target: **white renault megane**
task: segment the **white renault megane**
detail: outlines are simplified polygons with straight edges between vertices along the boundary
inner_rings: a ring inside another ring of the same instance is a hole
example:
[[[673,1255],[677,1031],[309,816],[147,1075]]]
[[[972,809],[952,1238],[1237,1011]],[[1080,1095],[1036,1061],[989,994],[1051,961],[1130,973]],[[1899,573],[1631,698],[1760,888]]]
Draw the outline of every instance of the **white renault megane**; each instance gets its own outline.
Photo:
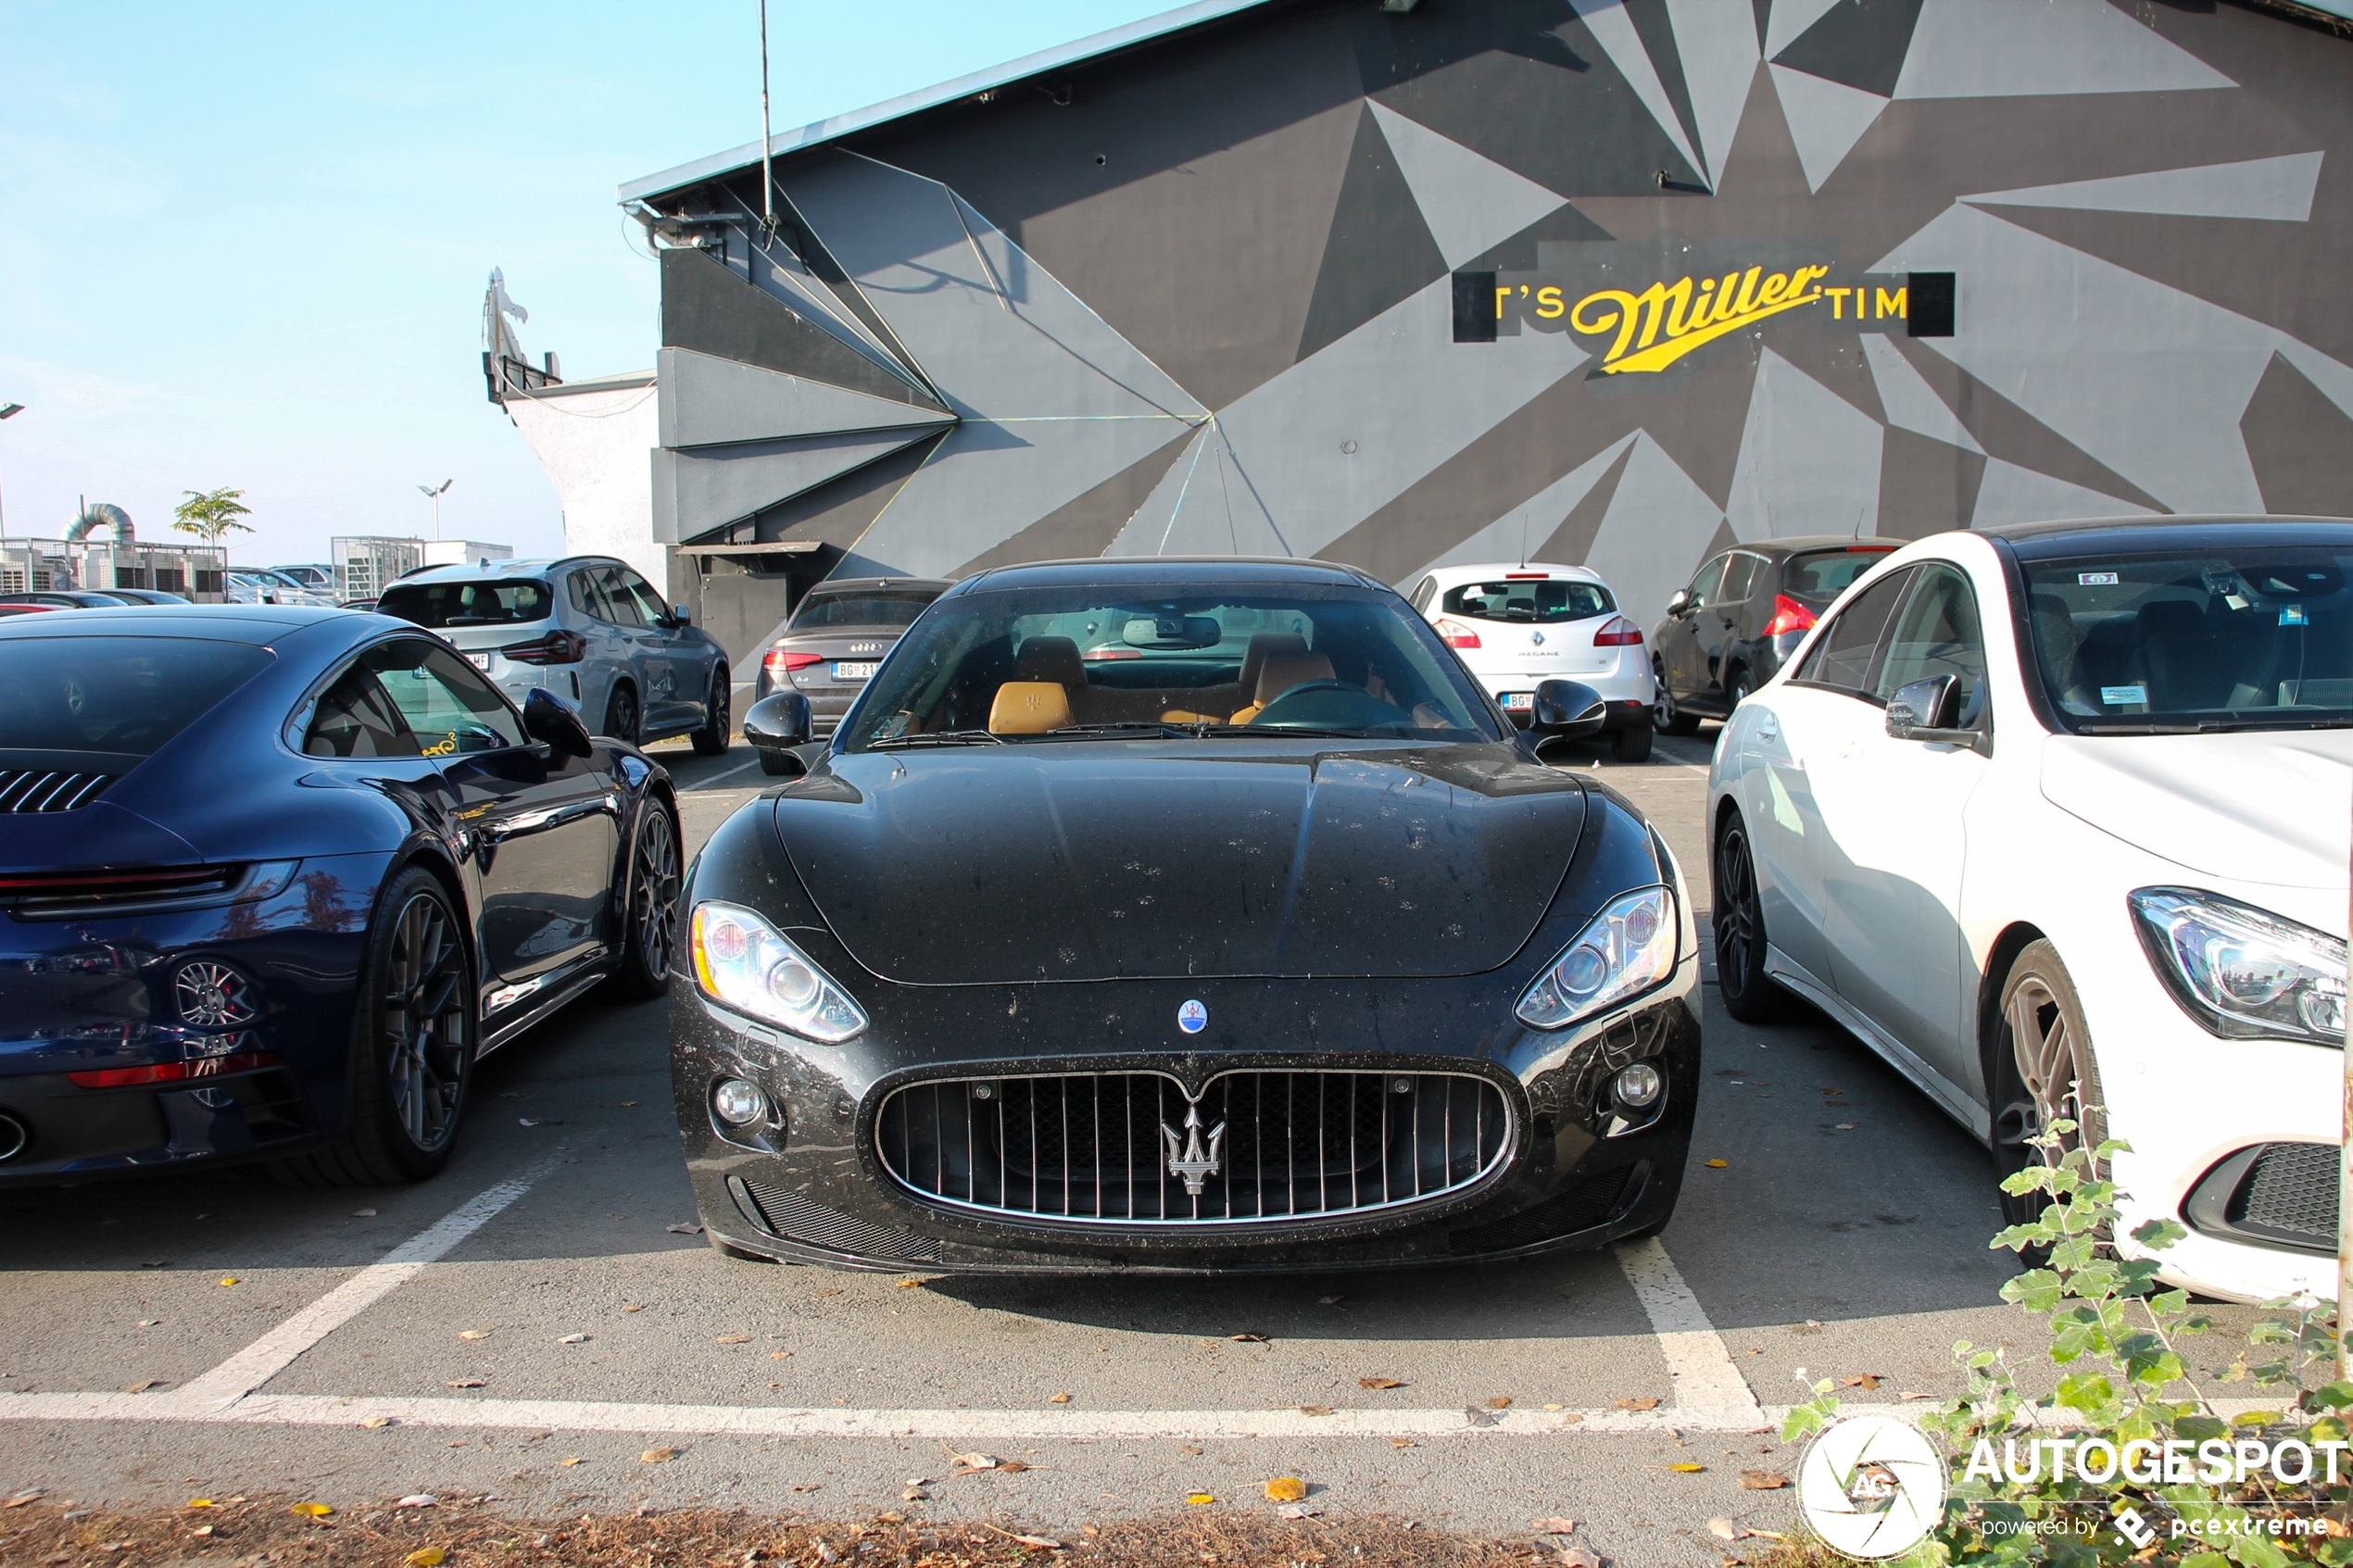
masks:
[[[2060,1115],[2133,1146],[2114,1161],[2129,1229],[2155,1214],[2178,1217],[2191,1236],[2163,1255],[2173,1282],[2229,1298],[2334,1294],[2347,956],[2348,831],[2353,801],[2353,521],[2170,518],[2040,524],[1936,535],[1893,555],[1848,590],[1783,671],[1732,714],[1715,754],[1709,794],[1720,995],[1735,1018],[1764,1020],[1793,992],[1828,1011],[1993,1148],[2003,1171],[2039,1156],[2026,1140]]]
[[[1589,568],[1537,563],[1440,566],[1426,573],[1407,594],[1412,606],[1428,619],[1475,677],[1522,728],[1531,721],[1537,686],[1546,679],[1572,678],[1602,696],[1609,712],[1604,727],[1617,760],[1646,760],[1652,748],[1651,708],[1657,690],[1642,633],[1623,613],[1609,585]]]

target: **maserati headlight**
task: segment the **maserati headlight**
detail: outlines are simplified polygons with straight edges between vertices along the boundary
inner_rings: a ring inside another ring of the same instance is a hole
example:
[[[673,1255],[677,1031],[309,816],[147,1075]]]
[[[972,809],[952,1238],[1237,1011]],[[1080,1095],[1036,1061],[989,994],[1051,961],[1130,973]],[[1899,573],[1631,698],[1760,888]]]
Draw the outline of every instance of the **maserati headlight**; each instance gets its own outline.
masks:
[[[1555,1029],[1604,1010],[1657,985],[1671,976],[1677,960],[1677,919],[1673,893],[1656,885],[1622,896],[1603,909],[1520,998],[1515,1012],[1524,1022],[1537,1028]]]
[[[2192,889],[2151,887],[2127,895],[2138,934],[2155,970],[2187,1013],[2216,1035],[2232,1038],[2284,1038],[2343,1047],[2346,1036],[2347,947],[2343,940],[2236,900]]]
[[[744,908],[720,903],[697,904],[691,919],[691,948],[696,977],[702,991],[715,1001],[813,1040],[834,1045],[851,1038],[865,1029],[868,1020],[852,999],[818,966],[761,917]]]

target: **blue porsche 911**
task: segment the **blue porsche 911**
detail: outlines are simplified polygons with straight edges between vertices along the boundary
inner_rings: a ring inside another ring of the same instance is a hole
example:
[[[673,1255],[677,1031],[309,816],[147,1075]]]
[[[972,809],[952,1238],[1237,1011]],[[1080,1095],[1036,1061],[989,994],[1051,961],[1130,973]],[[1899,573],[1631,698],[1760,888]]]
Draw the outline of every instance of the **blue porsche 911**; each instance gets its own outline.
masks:
[[[600,981],[638,997],[661,994],[670,962],[681,851],[669,775],[627,743],[591,737],[568,703],[540,689],[520,709],[447,644],[401,621],[336,610],[257,606],[102,610],[0,621],[0,1186],[223,1161],[266,1160],[282,1179],[318,1184],[388,1183],[429,1178],[451,1155],[478,1058]]]

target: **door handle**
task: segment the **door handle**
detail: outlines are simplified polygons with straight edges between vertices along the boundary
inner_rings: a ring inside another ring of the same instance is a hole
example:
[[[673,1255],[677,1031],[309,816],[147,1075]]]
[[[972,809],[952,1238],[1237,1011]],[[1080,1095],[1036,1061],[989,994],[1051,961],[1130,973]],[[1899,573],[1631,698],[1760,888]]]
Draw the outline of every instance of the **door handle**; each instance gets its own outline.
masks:
[[[1759,739],[1768,741],[1777,739],[1779,735],[1777,717],[1768,712],[1758,720],[1756,725],[1756,734]]]

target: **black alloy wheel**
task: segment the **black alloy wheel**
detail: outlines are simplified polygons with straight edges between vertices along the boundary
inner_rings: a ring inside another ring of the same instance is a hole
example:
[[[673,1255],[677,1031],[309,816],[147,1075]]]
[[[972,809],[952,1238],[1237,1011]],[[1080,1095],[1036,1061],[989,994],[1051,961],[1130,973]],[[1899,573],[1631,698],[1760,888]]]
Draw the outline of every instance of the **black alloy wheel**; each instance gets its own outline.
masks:
[[[681,858],[679,835],[668,807],[649,795],[640,807],[624,903],[622,960],[612,977],[613,989],[629,999],[648,999],[665,993],[676,940]]]
[[[476,990],[464,930],[442,884],[429,872],[413,865],[387,885],[371,929],[357,993],[353,1030],[351,1116],[345,1133],[317,1152],[273,1163],[271,1174],[293,1185],[356,1185],[422,1181],[437,1173],[450,1159],[460,1128],[477,1049]]]
[[[729,749],[732,724],[730,676],[724,665],[715,668],[703,726],[692,733],[690,737],[694,753],[704,756],[723,755]]]
[[[1699,718],[1684,710],[1677,704],[1663,671],[1655,663],[1655,692],[1652,712],[1653,726],[1657,733],[1669,735],[1686,736],[1695,734],[1699,727]]]
[[[636,696],[633,687],[624,683],[616,685],[609,700],[606,721],[602,732],[606,736],[634,745],[637,742],[640,718]]]
[[[1765,970],[1767,941],[1755,867],[1744,823],[1736,812],[1729,814],[1719,833],[1715,858],[1713,930],[1719,995],[1728,1013],[1738,1021],[1750,1023],[1776,1022],[1790,1015],[1789,994],[1768,977]]]
[[[2002,987],[1994,1030],[1993,1144],[1999,1177],[2034,1164],[2058,1165],[2070,1151],[2094,1149],[2108,1135],[2101,1081],[2080,997],[2052,943],[2039,938],[2020,951]],[[2045,1194],[2000,1195],[2006,1223],[2024,1223],[2038,1218],[2048,1201]],[[2049,1148],[2036,1145],[2045,1129],[2063,1119],[2076,1124]],[[2094,1165],[2092,1175],[2105,1178],[2105,1161]]]

